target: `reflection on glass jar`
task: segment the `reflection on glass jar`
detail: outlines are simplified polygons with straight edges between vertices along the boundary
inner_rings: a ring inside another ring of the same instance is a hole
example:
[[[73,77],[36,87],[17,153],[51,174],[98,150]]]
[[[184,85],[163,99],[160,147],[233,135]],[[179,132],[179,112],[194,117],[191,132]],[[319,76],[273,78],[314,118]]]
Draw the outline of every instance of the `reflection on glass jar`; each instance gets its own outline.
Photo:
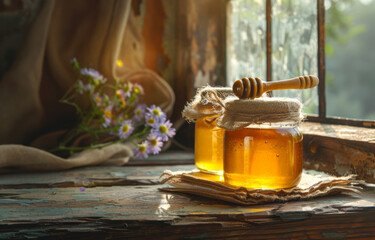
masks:
[[[217,126],[216,123],[209,118],[200,118],[196,120],[195,133],[195,164],[198,169],[211,173],[216,174],[223,174],[223,139],[225,130]]]
[[[295,187],[300,182],[302,171],[302,135],[298,127],[295,126],[275,128],[274,126],[271,128],[253,128],[249,127],[233,131],[226,131],[224,138],[224,178],[226,183],[236,186],[241,186],[249,188],[261,188],[270,189]]]

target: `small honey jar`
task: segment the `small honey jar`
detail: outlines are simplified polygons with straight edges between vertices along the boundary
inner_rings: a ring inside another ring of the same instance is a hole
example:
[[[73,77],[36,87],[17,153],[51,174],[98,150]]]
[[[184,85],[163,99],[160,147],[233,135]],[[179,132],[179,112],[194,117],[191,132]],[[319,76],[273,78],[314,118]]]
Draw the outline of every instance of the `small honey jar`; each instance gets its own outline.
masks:
[[[297,100],[284,98],[261,98],[252,100],[248,99],[242,100],[234,99],[226,103],[224,114],[217,119],[217,124],[226,129],[224,136],[224,179],[227,184],[240,187],[253,188],[275,189],[282,188],[289,188],[297,186],[301,178],[302,170],[302,141],[303,137],[298,125],[299,121],[302,120],[301,105]]]
[[[195,166],[202,171],[213,174],[222,175],[223,173],[223,142],[225,129],[219,127],[216,123],[217,117],[221,115],[223,111],[223,105],[220,103],[225,100],[228,96],[234,96],[231,88],[215,87],[206,87],[199,90],[192,101],[187,105],[182,113],[186,120],[195,122]]]
[[[197,119],[195,127],[195,164],[198,169],[211,173],[221,175],[223,174],[223,144],[224,134],[225,130],[221,128],[216,125],[215,118],[205,117]]]

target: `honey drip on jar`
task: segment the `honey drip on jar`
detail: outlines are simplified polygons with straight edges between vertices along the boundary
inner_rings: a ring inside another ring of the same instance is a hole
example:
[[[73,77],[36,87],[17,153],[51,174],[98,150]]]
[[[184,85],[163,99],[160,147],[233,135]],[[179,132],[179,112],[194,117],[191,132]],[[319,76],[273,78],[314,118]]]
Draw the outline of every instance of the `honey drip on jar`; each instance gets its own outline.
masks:
[[[216,174],[223,174],[223,142],[224,134],[225,130],[221,128],[216,125],[215,121],[210,121],[205,118],[200,118],[196,121],[195,132],[195,164],[198,169],[211,173]]]
[[[226,131],[224,139],[224,178],[226,183],[236,186],[242,186],[248,188],[263,188],[267,189],[288,188],[295,187],[299,182],[301,178],[302,168],[302,135],[298,127],[294,128],[282,128],[270,129],[264,128],[260,129],[252,128],[246,128],[234,131]]]

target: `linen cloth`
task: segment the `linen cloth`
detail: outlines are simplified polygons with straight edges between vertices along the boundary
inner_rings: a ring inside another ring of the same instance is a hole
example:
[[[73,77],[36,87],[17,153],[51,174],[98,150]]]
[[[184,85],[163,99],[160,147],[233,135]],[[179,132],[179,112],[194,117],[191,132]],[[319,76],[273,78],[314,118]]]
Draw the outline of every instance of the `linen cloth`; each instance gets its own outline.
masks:
[[[145,68],[144,61],[144,49],[141,34],[140,22],[132,13],[130,0],[67,0],[61,1],[49,0],[42,2],[42,6],[33,21],[13,63],[0,80],[0,145],[0,168],[17,170],[58,170],[81,166],[99,164],[120,165],[126,163],[132,154],[131,146],[125,144],[107,147],[93,151],[85,151],[68,159],[58,157],[39,149],[57,142],[63,123],[75,121],[75,114],[74,110],[58,101],[73,84],[76,79],[76,75],[69,63],[74,56],[83,65],[88,65],[96,69],[107,78],[110,83],[114,83],[115,78],[123,81],[127,80],[141,84],[145,90],[144,103],[159,105],[166,113],[171,114],[174,102],[174,94],[167,82],[155,73]],[[83,97],[77,103],[84,109],[89,106],[88,100]],[[115,62],[120,59],[124,63],[124,67],[118,67]],[[78,146],[83,143],[78,140],[74,143]]]

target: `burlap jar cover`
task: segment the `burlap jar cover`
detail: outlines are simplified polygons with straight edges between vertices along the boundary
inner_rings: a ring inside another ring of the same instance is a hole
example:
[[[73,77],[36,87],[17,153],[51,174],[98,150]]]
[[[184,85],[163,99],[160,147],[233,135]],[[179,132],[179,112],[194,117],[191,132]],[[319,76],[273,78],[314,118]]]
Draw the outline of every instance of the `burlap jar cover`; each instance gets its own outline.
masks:
[[[173,187],[161,188],[164,191],[190,193],[191,194],[222,200],[243,205],[249,205],[273,202],[294,200],[325,196],[340,193],[350,192],[359,193],[359,185],[364,181],[353,180],[353,175],[346,177],[336,177],[324,175],[318,175],[305,172],[302,175],[302,179],[298,186],[290,189],[277,189],[273,190],[261,189],[248,189],[241,187],[236,187],[230,186],[215,176],[194,170],[189,172],[173,172],[166,170],[162,176],[162,183],[168,183]],[[202,117],[210,119],[209,121],[215,121],[218,126],[227,130],[238,130],[250,125],[279,123],[278,125],[295,123],[296,124],[303,120],[302,105],[297,99],[285,98],[274,98],[264,97],[252,100],[247,99],[241,100],[235,97],[229,88],[218,88],[206,87],[199,90],[193,100],[185,108],[182,115],[189,121],[194,121]]]
[[[217,116],[222,115],[223,111],[223,102],[227,98],[234,96],[231,88],[217,87],[209,87],[209,86],[198,90],[194,98],[183,110],[182,114],[185,119],[190,122],[195,122],[198,118],[207,117],[213,117]]]
[[[183,112],[183,117],[189,121],[194,121],[199,118],[204,117],[215,117],[216,123],[219,127],[229,130],[238,130],[252,124],[283,123],[289,123],[294,122],[299,123],[303,118],[302,110],[302,105],[297,99],[285,98],[275,98],[263,97],[252,100],[246,99],[239,99],[232,94],[230,88],[218,88],[206,87],[199,90],[192,102],[188,103]]]

